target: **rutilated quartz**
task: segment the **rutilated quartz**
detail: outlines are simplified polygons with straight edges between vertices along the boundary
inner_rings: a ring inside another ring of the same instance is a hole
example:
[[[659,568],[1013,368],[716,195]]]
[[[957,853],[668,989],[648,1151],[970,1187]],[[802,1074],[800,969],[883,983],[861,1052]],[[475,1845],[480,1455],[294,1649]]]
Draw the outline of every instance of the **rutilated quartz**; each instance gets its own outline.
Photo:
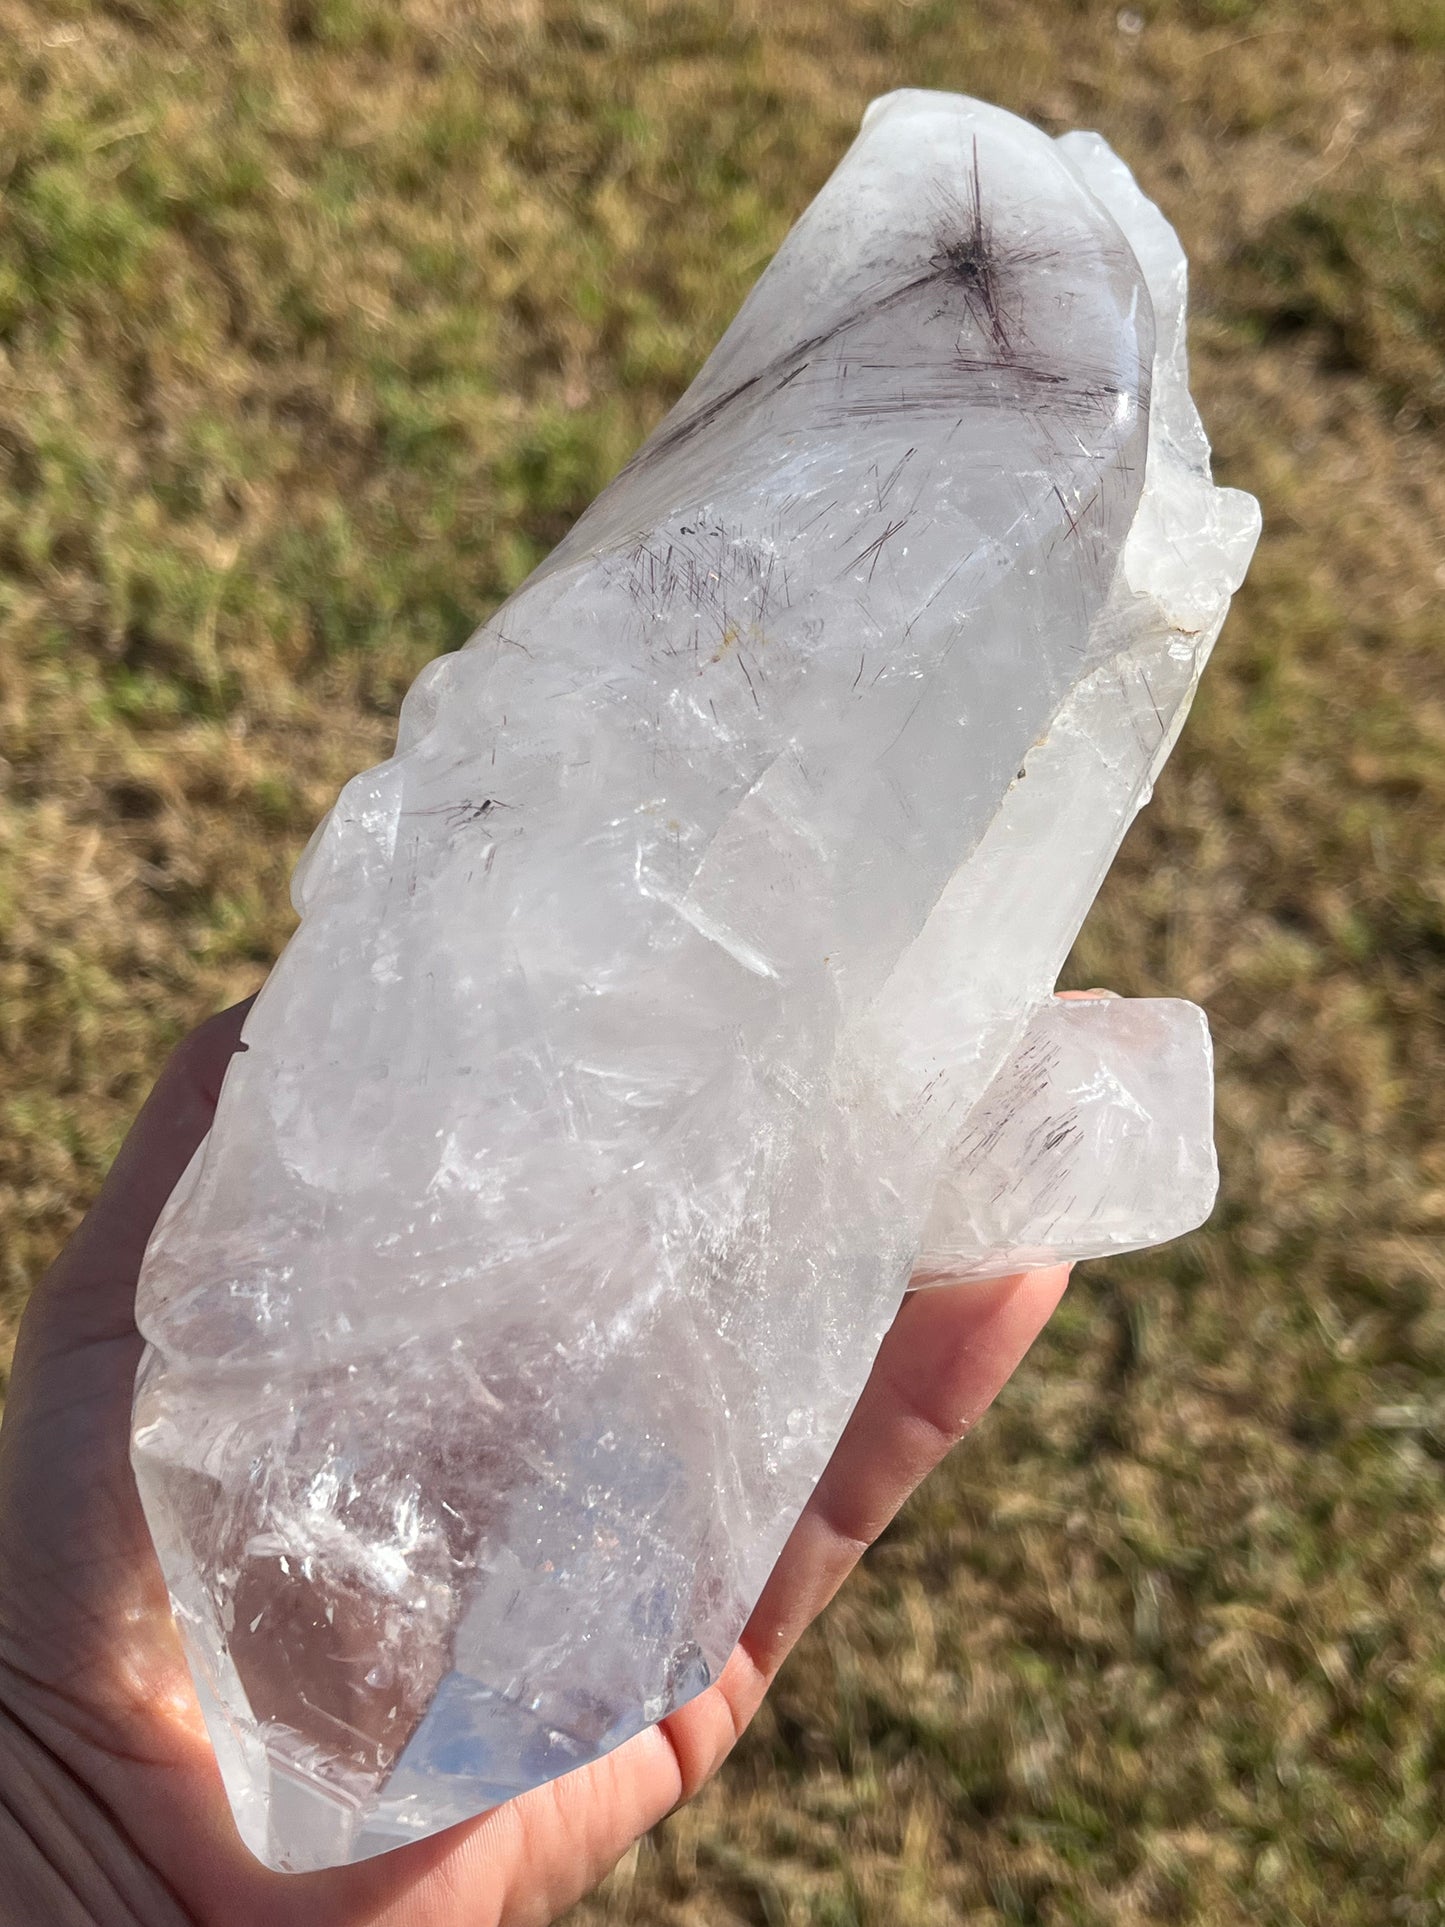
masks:
[[[1252,499],[1214,486],[1185,375],[1185,262],[1172,230],[1097,136],[1049,138],[1006,113],[959,97],[908,91],[881,100],[680,403],[545,564],[461,651],[431,664],[405,700],[396,755],[347,784],[296,874],[300,926],[251,1012],[210,1133],[165,1211],[145,1262],[134,1454],[142,1496],[241,1833],[278,1868],[323,1868],[419,1838],[600,1755],[715,1679],[839,1435],[906,1285],[1127,1248],[1178,1234],[1208,1214],[1214,1186],[1207,1029],[1188,1004],[1056,1004],[1050,989],[1113,853],[1171,746],[1258,531]]]

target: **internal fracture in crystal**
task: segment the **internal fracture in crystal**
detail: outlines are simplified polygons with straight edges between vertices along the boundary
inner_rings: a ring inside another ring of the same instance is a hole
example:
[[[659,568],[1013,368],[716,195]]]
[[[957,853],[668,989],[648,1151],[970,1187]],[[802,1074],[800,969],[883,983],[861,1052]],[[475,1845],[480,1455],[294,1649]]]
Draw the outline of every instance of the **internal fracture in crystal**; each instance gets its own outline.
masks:
[[[1253,501],[1214,486],[1185,374],[1185,263],[1172,230],[1096,136],[1052,140],[1005,113],[962,98],[910,91],[881,100],[684,398],[546,563],[462,650],[428,667],[404,703],[396,755],[348,784],[297,870],[300,927],[255,1004],[210,1132],[158,1225],[142,1276],[134,1457],[143,1500],[241,1833],[275,1867],[317,1869],[424,1836],[602,1754],[716,1679],[844,1424],[911,1275],[927,1282],[1118,1250],[1179,1233],[1208,1213],[1214,1185],[1207,1029],[1188,1005],[1054,1004],[1051,986],[1114,852],[1173,742],[1258,530]]]

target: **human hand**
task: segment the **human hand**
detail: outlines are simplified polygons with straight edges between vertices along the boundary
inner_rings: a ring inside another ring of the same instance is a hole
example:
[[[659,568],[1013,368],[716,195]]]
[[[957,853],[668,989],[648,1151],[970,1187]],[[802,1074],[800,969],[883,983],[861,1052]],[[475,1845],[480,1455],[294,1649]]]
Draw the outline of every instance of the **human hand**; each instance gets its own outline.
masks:
[[[257,1863],[236,1836],[131,1476],[128,1450],[132,1385],[142,1346],[134,1321],[134,1293],[144,1245],[160,1208],[208,1126],[246,1011],[244,1004],[202,1025],[171,1058],[83,1225],[35,1291],[22,1323],[0,1443],[0,1852],[8,1871],[0,1922],[37,1927],[531,1927],[553,1920],[600,1879],[637,1838],[709,1781],[751,1719],[788,1651],[920,1481],[982,1414],[1028,1349],[1064,1289],[1063,1269],[935,1289],[905,1299],[843,1436],[720,1679],[686,1706],[601,1759],[460,1826],[358,1865],[306,1875],[278,1875]]]

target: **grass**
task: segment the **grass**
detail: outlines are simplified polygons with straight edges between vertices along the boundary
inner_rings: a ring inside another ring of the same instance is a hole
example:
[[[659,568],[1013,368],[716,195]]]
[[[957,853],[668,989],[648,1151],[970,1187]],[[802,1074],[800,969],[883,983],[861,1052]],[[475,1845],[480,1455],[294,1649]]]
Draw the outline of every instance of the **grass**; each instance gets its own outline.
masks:
[[[1433,1927],[1445,1919],[1445,1098],[1445,662],[1438,617],[1445,572],[1445,227],[1440,0],[1160,0],[1122,11],[1078,0],[735,0],[388,0],[0,0],[0,1285],[9,1322],[99,1179],[166,1048],[201,1015],[250,989],[287,934],[286,873],[343,776],[385,751],[401,691],[524,576],[679,391],[877,92],[905,81],[984,93],[1044,124],[1101,127],[1174,217],[1195,263],[1194,364],[1221,477],[1261,495],[1268,535],[1179,751],[1082,937],[1071,979],[1194,996],[1210,1009],[1218,1041],[1224,1198],[1210,1228],[1173,1248],[1082,1272],[1053,1329],[985,1428],[915,1502],[802,1650],[721,1783],[636,1852],[579,1918],[683,1927],[1131,1927],[1135,1923]]]

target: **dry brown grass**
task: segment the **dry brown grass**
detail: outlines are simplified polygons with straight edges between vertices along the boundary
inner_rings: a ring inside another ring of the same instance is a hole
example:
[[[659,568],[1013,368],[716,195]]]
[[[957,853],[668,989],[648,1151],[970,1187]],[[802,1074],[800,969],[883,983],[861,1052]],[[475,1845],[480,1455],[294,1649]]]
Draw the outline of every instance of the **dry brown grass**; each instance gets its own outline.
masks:
[[[781,0],[732,5],[431,0],[73,0],[65,7],[0,1],[0,1050],[0,1208],[9,1317],[94,1187],[165,1046],[206,1011],[250,988],[288,930],[283,882],[302,839],[342,776],[384,750],[399,691],[521,577],[680,388],[878,90],[904,82],[977,91],[1043,122],[1101,127],[1177,221],[1196,266],[1196,380],[1223,477],[1261,495],[1268,535],[1161,793],[1132,836],[1081,943],[1075,979],[1196,996],[1217,1028],[1224,1197],[1211,1227],[1175,1248],[1081,1274],[1053,1330],[989,1423],[918,1499],[790,1666],[772,1706],[716,1788],[642,1847],[580,1917],[684,1927],[1217,1924],[1427,1927],[1444,1919],[1445,1247],[1445,662],[1437,621],[1445,568],[1445,193],[1439,0],[1141,0],[1136,10],[1035,0]]]

